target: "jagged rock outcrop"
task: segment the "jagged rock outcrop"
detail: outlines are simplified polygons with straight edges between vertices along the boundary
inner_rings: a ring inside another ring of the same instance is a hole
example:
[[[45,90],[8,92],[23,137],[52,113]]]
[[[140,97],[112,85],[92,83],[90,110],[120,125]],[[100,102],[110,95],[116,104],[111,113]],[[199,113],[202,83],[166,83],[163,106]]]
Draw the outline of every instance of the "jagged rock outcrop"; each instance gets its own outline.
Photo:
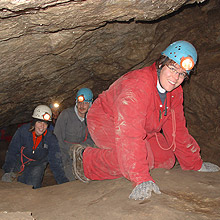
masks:
[[[134,1],[128,0],[114,0],[104,1],[100,0],[74,1],[59,1],[45,0],[41,1],[31,0],[13,0],[9,1],[1,1],[0,6],[1,27],[0,32],[0,47],[1,53],[0,57],[1,79],[1,114],[0,125],[6,125],[24,121],[31,113],[34,107],[41,102],[47,103],[54,99],[58,99],[61,102],[69,98],[71,99],[78,87],[83,85],[91,87],[101,93],[102,89],[96,89],[95,83],[100,79],[105,88],[109,85],[108,81],[112,82],[116,78],[147,58],[147,54],[152,51],[155,51],[155,47],[162,47],[169,43],[165,41],[161,42],[156,39],[154,34],[158,24],[138,24],[134,21],[153,21],[174,11],[180,8],[189,1],[184,0],[157,1],[145,0]],[[190,1],[192,3],[197,1]]]
[[[187,124],[194,137],[198,140],[202,148],[202,152],[207,159],[211,158],[213,162],[219,163],[220,152],[219,147],[220,106],[219,85],[220,78],[219,73],[220,44],[219,33],[220,28],[219,1],[215,0],[205,1],[169,0],[165,1],[143,0],[87,0],[83,1],[41,0],[6,0],[0,2],[0,60],[1,76],[0,101],[1,109],[0,127],[31,120],[31,114],[35,106],[42,103],[49,104],[55,100],[60,101],[64,109],[73,103],[76,90],[83,86],[91,87],[96,96],[109,86],[117,78],[128,71],[151,64],[172,41],[181,39],[188,40],[194,44],[197,49],[199,56],[197,75],[191,77],[190,83],[185,83],[184,87],[185,95],[185,105]]]

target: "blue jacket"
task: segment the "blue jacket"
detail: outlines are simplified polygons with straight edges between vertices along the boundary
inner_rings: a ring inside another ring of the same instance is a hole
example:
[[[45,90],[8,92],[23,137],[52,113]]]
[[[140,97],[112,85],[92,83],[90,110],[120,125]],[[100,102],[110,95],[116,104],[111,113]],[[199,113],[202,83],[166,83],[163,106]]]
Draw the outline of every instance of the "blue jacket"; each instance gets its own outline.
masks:
[[[57,139],[55,135],[51,131],[47,131],[46,135],[42,139],[33,154],[33,134],[29,131],[30,127],[30,123],[21,126],[16,132],[13,137],[11,141],[6,155],[6,159],[4,164],[2,168],[7,173],[12,172],[16,172],[20,171],[21,161],[23,158],[23,163],[25,163],[25,166],[36,166],[44,162],[48,162],[56,180],[58,184],[69,182],[64,173],[62,161],[61,154]],[[26,163],[29,159],[28,158],[35,160],[30,162]],[[23,146],[23,155],[21,158],[21,152]]]

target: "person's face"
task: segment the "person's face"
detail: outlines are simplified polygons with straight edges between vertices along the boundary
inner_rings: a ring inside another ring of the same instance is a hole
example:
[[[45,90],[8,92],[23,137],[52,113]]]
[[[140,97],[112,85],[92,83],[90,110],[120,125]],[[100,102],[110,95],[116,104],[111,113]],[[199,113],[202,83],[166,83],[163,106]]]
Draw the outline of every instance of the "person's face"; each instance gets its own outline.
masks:
[[[81,117],[85,117],[85,115],[89,108],[90,104],[89,102],[78,102],[77,104],[77,108],[79,116]]]
[[[59,110],[54,108],[52,108],[52,117],[55,119],[57,119],[59,115]]]
[[[163,67],[160,73],[160,83],[163,88],[167,91],[169,92],[173,90],[179,86],[184,80],[187,75],[187,73],[176,63],[170,63],[172,64],[168,64]]]
[[[35,124],[35,130],[36,136],[39,136],[43,134],[46,130],[48,126],[49,125],[45,122],[41,121],[37,121]]]

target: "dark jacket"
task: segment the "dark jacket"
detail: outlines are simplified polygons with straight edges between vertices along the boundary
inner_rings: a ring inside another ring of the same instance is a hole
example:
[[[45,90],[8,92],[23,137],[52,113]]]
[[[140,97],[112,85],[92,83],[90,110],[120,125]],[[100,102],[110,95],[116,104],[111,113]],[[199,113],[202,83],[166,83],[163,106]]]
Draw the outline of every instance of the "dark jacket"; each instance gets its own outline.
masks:
[[[34,152],[33,151],[33,134],[29,131],[30,127],[30,123],[21,126],[16,132],[13,137],[11,141],[6,155],[6,159],[4,164],[2,168],[7,173],[12,172],[16,172],[20,171],[22,163],[22,159],[25,166],[36,166],[47,161],[50,165],[50,169],[51,169],[58,184],[69,182],[64,173],[60,150],[56,136],[50,131],[47,131],[46,135],[44,136]],[[21,153],[23,148],[23,154]],[[32,161],[28,160],[31,159]]]
[[[55,125],[54,132],[59,142],[60,147],[62,155],[62,159],[63,161],[65,174],[70,181],[74,180],[75,179],[72,172],[72,160],[69,153],[70,147],[74,144],[81,144],[87,146],[93,146],[94,144],[93,140],[92,140],[90,135],[86,124],[85,121],[80,121],[80,120],[76,114],[74,107],[70,107],[62,111],[57,120]]]

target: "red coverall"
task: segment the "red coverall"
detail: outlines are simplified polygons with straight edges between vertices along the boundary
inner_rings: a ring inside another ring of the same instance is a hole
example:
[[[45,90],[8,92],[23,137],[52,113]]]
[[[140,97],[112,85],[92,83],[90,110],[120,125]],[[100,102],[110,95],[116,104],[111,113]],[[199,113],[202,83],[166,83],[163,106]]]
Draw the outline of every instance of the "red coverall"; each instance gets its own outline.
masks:
[[[84,173],[87,178],[94,180],[115,179],[123,176],[134,183],[136,185],[146,181],[154,181],[150,175],[149,170],[155,168],[162,168],[171,169],[175,162],[175,155],[183,170],[199,170],[203,164],[200,155],[200,148],[195,140],[189,134],[186,125],[183,109],[183,91],[181,86],[168,93],[163,106],[157,90],[157,73],[155,63],[152,66],[130,72],[122,76],[110,86],[108,90],[103,92],[95,101],[89,111],[87,117],[88,129],[94,141],[98,148],[87,147],[83,154]],[[167,110],[167,115],[165,115],[165,106]],[[160,134],[161,128],[164,135]],[[160,110],[162,114],[160,117]]]

